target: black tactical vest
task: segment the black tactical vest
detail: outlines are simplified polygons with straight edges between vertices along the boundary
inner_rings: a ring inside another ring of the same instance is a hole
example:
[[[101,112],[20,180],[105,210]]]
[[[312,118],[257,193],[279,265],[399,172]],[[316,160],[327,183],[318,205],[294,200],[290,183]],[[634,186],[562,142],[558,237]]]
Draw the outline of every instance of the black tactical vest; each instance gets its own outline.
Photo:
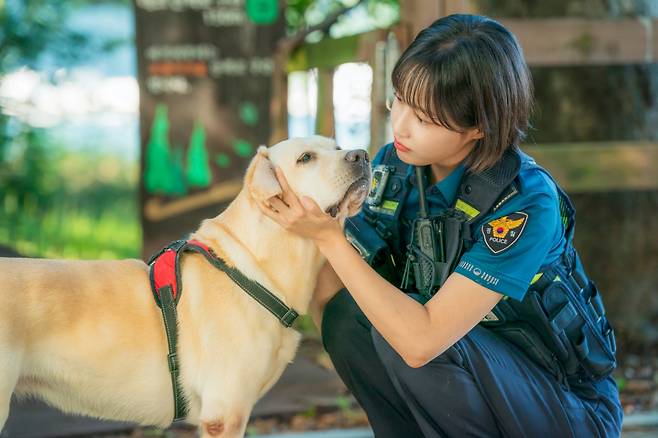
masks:
[[[542,267],[535,276],[522,301],[504,298],[480,324],[497,333],[518,347],[532,359],[547,369],[563,382],[572,384],[601,379],[609,375],[616,366],[614,331],[606,318],[602,300],[596,286],[587,276],[572,243],[575,221],[575,208],[561,188],[555,183],[559,194],[561,218],[565,227],[566,251],[556,262]],[[401,285],[404,261],[394,254],[404,254],[400,237],[400,213],[410,189],[409,182],[405,180],[410,166],[400,160],[390,146],[380,165],[373,170],[373,183],[362,214],[346,222],[345,234],[365,260],[383,276],[397,286]],[[479,220],[496,210],[517,193],[515,179],[519,172],[520,158],[516,149],[512,147],[495,167],[478,174],[467,172],[463,177],[453,209],[465,218],[461,227],[453,227],[455,235],[446,236],[444,244],[458,247],[446,261],[452,273],[464,252],[472,246]],[[533,161],[531,165],[535,166],[555,182],[552,176]],[[404,292],[415,292],[411,287]]]

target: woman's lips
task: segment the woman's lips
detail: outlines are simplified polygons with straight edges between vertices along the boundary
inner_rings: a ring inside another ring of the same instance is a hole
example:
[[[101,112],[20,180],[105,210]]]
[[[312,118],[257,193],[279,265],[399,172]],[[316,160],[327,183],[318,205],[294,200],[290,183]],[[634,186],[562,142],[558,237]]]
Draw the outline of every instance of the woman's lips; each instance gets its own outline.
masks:
[[[400,143],[396,140],[394,140],[394,146],[398,151],[405,152],[409,152],[410,150],[410,149]]]

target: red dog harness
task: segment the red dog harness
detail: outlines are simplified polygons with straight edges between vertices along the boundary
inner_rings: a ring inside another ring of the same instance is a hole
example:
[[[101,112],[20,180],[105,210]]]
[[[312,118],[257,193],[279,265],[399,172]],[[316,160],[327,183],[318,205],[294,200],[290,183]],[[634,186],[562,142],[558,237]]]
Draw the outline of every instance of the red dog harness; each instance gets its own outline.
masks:
[[[180,258],[187,252],[196,252],[204,256],[208,262],[225,273],[246,292],[278,318],[285,327],[290,327],[297,317],[298,313],[257,282],[249,279],[237,269],[228,265],[220,258],[206,245],[196,240],[176,240],[151,257],[148,263],[150,267],[149,276],[151,287],[156,303],[162,312],[169,349],[168,364],[171,376],[174,396],[174,421],[183,420],[187,414],[187,408],[178,379],[179,371],[177,353],[177,318],[176,307],[182,293],[182,284],[180,272]]]
[[[185,249],[194,250],[208,257],[215,258],[214,252],[209,247],[198,241],[194,240],[187,241],[183,240],[178,240],[168,245],[150,259],[150,280],[155,299],[159,307],[161,307],[161,290],[169,285],[174,302],[177,304],[180,294],[178,289],[180,273],[179,268],[180,255]]]

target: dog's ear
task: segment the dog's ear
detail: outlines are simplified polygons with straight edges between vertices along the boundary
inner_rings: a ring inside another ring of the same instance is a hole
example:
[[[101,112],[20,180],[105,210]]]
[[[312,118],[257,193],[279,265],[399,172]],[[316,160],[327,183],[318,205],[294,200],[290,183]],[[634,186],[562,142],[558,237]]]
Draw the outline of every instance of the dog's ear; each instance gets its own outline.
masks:
[[[268,157],[267,146],[260,146],[257,151],[248,168],[245,179],[245,184],[250,195],[255,199],[259,201],[265,200],[282,194],[282,189],[275,175],[273,166]]]

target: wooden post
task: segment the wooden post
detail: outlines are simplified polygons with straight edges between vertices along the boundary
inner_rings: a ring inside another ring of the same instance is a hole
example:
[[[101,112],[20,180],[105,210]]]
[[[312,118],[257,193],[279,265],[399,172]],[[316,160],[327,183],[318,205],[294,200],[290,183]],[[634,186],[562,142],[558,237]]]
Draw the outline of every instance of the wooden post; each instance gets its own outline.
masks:
[[[371,107],[370,138],[369,153],[374,156],[377,150],[385,141],[386,111],[385,105],[386,97],[386,68],[385,64],[386,56],[386,43],[383,41],[378,41],[375,46],[369,63],[372,69]]]
[[[389,111],[386,107],[386,103],[387,99],[391,99],[393,94],[391,80],[391,74],[395,64],[400,54],[398,39],[395,33],[389,32],[385,40],[378,41],[370,61],[370,64],[373,70],[373,82],[371,96],[371,122],[370,126],[371,138],[369,149],[370,154],[374,156],[377,152],[379,148],[391,140],[389,133]]]
[[[325,69],[320,67],[318,70],[317,99],[316,130],[317,134],[331,137],[335,136],[334,116],[333,93],[333,84],[334,68]]]
[[[441,16],[445,16],[457,13],[468,14],[478,14],[477,7],[471,0],[440,0],[441,6]]]
[[[274,55],[274,66],[272,80],[272,97],[270,101],[270,114],[271,128],[268,146],[288,138],[288,95],[288,73],[286,67],[287,62],[290,55],[288,50],[280,45]]]
[[[406,28],[406,40],[401,42],[402,47],[406,47],[411,43],[418,33],[421,30],[440,17],[443,9],[443,0],[406,0],[401,3],[400,18],[401,25]]]

